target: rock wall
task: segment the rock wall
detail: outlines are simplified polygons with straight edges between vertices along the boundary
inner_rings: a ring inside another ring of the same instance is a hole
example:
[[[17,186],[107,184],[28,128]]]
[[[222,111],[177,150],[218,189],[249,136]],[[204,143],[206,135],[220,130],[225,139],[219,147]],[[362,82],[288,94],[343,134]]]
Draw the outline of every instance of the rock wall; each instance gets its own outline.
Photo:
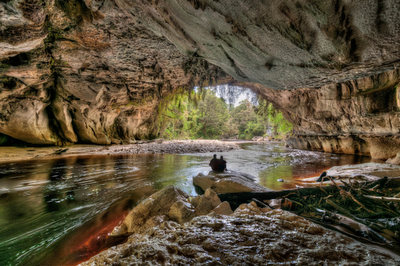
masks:
[[[288,89],[308,87],[317,87],[332,83],[337,83],[377,74],[393,69],[400,65],[400,52],[397,44],[400,40],[400,3],[395,0],[380,1],[376,0],[358,1],[332,0],[277,0],[265,1],[253,0],[249,1],[239,0],[159,0],[157,1],[141,1],[141,5],[146,14],[146,22],[155,30],[163,34],[183,52],[189,50],[193,51],[210,62],[219,66],[239,82],[256,82],[273,89]]]
[[[287,143],[294,148],[307,149],[329,152],[366,155],[378,159],[386,159],[394,157],[400,150],[400,94],[398,85],[400,81],[400,69],[369,77],[341,83],[328,85],[317,88],[309,88],[281,91],[266,89],[259,85],[247,84],[282,111],[286,118],[293,123],[293,136],[287,139]]]
[[[157,134],[158,105],[167,95],[206,81],[212,82],[214,77],[226,77],[238,85],[248,84],[284,111],[287,117],[294,122],[297,139],[290,142],[295,146],[337,152],[368,154],[378,158],[391,157],[394,151],[383,151],[379,148],[386,145],[393,150],[397,142],[398,109],[396,87],[400,62],[400,2],[395,0],[335,1],[296,0],[251,1],[235,0],[159,0],[155,1],[129,0],[70,0],[5,0],[0,2],[0,133],[34,144],[57,144],[73,142],[105,144],[125,142],[129,143],[139,138],[147,138]]]
[[[206,80],[218,74],[218,68],[207,64],[204,60],[191,56],[181,54],[175,46],[164,37],[151,31],[138,17],[144,12],[134,3],[99,1],[84,2],[79,0],[69,1],[58,0],[52,1],[26,0],[21,1],[0,2],[0,107],[0,133],[34,144],[93,143],[99,144],[122,143],[129,143],[137,139],[148,138],[157,133],[159,103],[167,95],[176,91],[188,89],[198,80]]]

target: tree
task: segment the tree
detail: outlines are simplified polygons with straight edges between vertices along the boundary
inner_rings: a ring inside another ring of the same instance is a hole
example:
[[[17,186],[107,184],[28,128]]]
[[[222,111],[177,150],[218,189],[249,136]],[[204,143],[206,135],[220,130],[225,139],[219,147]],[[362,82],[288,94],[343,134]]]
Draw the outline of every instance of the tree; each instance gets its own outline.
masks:
[[[292,130],[292,126],[289,122],[285,120],[281,112],[276,111],[273,106],[264,100],[259,99],[259,103],[256,107],[248,100],[243,100],[236,108],[232,105],[227,105],[223,99],[216,97],[215,92],[210,89],[201,89],[203,90],[193,91],[188,94],[184,92],[179,93],[166,98],[160,105],[159,111],[160,121],[160,136],[167,139],[188,139],[205,138],[209,139],[222,138],[229,138],[239,136],[240,139],[251,139],[255,136],[262,136],[266,134],[267,128],[272,128],[274,132],[274,137],[282,137]]]
[[[203,101],[199,102],[198,106],[197,129],[197,136],[205,138],[220,138],[226,130],[226,125],[229,119],[229,115],[226,103],[221,99],[215,96],[214,92],[208,89]]]

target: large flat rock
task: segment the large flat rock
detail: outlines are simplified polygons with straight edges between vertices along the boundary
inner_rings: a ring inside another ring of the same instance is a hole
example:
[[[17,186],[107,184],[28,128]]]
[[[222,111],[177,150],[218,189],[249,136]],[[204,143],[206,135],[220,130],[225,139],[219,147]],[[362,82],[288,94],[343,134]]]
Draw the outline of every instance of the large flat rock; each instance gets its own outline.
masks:
[[[378,163],[366,163],[364,164],[336,166],[335,166],[326,171],[328,176],[335,177],[334,181],[340,183],[340,180],[343,180],[347,182],[349,178],[353,181],[375,181],[386,176],[390,178],[391,177],[400,177],[400,166],[398,165]],[[313,177],[301,179],[301,181],[308,185],[317,184],[319,185],[320,183],[315,181],[320,177],[316,176]],[[326,183],[333,183],[328,181],[323,182]]]
[[[216,172],[212,171],[207,175],[200,174],[193,178],[193,184],[205,190],[209,188],[213,189],[217,193],[227,193],[250,192],[261,192],[270,191],[270,190],[256,183],[255,182],[255,178],[250,175],[243,173],[232,171],[220,172]]]

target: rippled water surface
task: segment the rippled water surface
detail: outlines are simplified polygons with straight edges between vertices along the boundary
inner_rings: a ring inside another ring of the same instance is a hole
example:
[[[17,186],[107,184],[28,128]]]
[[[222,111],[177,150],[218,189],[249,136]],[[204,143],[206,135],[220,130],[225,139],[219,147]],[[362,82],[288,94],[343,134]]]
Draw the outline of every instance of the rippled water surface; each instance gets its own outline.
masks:
[[[213,153],[173,155],[168,154],[109,156],[70,157],[55,159],[0,164],[0,265],[75,265],[107,247],[102,240],[112,228],[120,222],[126,214],[139,200],[168,185],[174,185],[195,196],[192,178],[199,173],[208,173],[209,169],[208,163]],[[244,172],[256,176],[259,184],[274,190],[293,188],[297,177],[317,176],[324,170],[336,165],[363,163],[371,161],[369,157],[364,157],[295,150],[286,148],[280,143],[252,144],[241,144],[243,149],[221,153],[227,161],[228,169]],[[282,178],[285,182],[276,182]]]

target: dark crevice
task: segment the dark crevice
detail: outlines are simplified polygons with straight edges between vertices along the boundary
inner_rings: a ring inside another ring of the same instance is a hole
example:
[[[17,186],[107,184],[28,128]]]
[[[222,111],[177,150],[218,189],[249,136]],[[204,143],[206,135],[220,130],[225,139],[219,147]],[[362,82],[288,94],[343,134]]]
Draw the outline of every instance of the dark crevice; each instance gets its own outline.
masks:
[[[30,58],[28,54],[29,53],[21,53],[15,56],[11,57],[10,57],[7,59],[2,61],[1,63],[2,65],[17,66],[23,65],[27,65],[31,62],[29,62]]]
[[[79,25],[80,24],[84,21],[89,21],[89,22],[93,21],[92,11],[88,8],[83,0],[57,0],[56,2],[56,6],[65,12],[70,18],[74,18],[76,23]]]
[[[25,142],[21,140],[16,139],[10,136],[0,133],[0,146],[18,146],[23,147],[30,146],[34,146],[36,145],[32,144]],[[44,145],[39,145],[42,146]]]
[[[234,69],[236,74],[245,79],[247,79],[247,76],[236,66],[235,62],[223,48],[221,45],[220,47],[223,51],[228,60],[230,61],[231,65]]]
[[[54,134],[57,136],[58,140],[62,142],[62,144],[66,144],[66,139],[64,135],[63,137],[63,132],[59,123],[59,122],[54,114],[54,110],[53,103],[55,99],[56,95],[56,87],[59,81],[58,79],[59,79],[58,75],[55,71],[53,74],[54,78],[54,86],[50,87],[48,92],[50,104],[45,108],[45,111],[48,117],[49,121],[49,130]]]

